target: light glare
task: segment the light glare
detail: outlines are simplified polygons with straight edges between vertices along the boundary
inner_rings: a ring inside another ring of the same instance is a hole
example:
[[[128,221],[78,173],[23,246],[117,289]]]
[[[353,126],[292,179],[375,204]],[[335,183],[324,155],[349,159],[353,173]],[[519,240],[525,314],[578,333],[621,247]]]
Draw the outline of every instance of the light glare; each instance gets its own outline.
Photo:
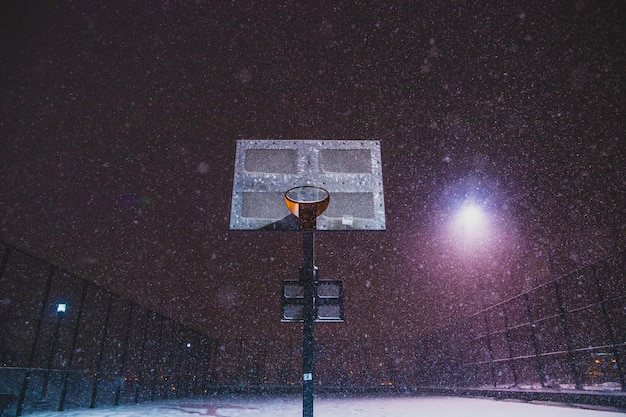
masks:
[[[462,232],[466,236],[478,236],[485,227],[486,223],[484,214],[480,208],[474,205],[469,205],[462,208],[461,212],[459,213],[458,222]]]
[[[489,234],[489,224],[487,216],[483,209],[478,205],[469,203],[463,206],[457,213],[453,223],[453,230],[454,238],[465,250],[476,249],[484,243]]]

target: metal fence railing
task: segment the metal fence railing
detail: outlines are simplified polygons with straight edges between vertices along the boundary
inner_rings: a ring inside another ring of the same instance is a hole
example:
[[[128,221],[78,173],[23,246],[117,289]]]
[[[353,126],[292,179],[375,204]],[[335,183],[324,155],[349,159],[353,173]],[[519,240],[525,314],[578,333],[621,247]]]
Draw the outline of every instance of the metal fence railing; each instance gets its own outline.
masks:
[[[9,246],[0,245],[0,392],[15,397],[1,416],[15,416],[42,409],[57,410],[197,395],[224,389],[298,390],[300,385],[301,343],[297,337],[280,340],[261,340],[252,335],[250,340],[222,340],[207,337],[155,312],[124,299],[103,288]],[[504,301],[476,312],[425,337],[417,338],[392,335],[384,339],[354,338],[346,339],[321,337],[317,342],[316,379],[321,388],[342,390],[442,388],[510,389],[532,391],[548,390],[625,393],[626,389],[626,252],[620,252]]]
[[[625,253],[621,252],[478,312],[461,321],[441,330],[423,342],[429,347],[418,361],[431,364],[422,368],[420,384],[469,387],[514,387],[530,389],[546,388],[625,391],[626,353],[626,270]]]
[[[9,246],[0,243],[0,392],[7,401],[2,415],[17,416],[39,410],[62,410],[75,407],[91,407],[201,394],[207,388],[213,344],[211,339],[170,319],[122,298],[107,290],[37,258]]]

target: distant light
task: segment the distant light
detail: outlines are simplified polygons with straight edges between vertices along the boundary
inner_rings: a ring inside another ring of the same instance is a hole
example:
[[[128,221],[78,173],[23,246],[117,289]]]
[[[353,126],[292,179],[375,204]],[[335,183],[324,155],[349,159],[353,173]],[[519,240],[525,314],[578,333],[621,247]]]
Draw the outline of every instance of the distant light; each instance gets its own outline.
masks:
[[[56,310],[57,314],[62,314],[66,312],[67,308],[67,304],[63,303],[58,303],[57,306]]]
[[[188,342],[187,344],[186,342],[186,348],[191,348],[192,347],[192,343]]]
[[[472,202],[466,202],[459,210],[456,214],[452,223],[453,240],[465,250],[471,250],[478,249],[487,241],[490,234],[490,227],[488,215],[480,205]]]
[[[486,220],[483,211],[476,205],[471,204],[463,207],[459,213],[457,221],[460,228],[464,235],[470,237],[480,234],[486,228]]]

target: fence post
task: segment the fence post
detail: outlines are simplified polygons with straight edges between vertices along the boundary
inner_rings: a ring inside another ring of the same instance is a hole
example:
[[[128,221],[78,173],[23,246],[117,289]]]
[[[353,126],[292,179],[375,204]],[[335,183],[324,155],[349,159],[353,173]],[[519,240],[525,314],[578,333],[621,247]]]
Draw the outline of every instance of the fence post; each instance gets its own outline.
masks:
[[[617,346],[617,342],[606,306],[605,297],[602,290],[597,268],[594,268],[593,273],[601,309],[606,328],[614,360],[615,359],[618,372],[621,389],[621,391],[626,391],[626,383],[622,361]]]
[[[120,401],[122,386],[125,380],[125,370],[126,360],[127,354],[128,344],[130,337],[132,318],[134,310],[135,304],[130,302],[129,312],[126,325],[124,339],[122,354],[120,360],[121,361],[120,368],[120,376],[117,381],[116,386],[114,405],[118,406]]]
[[[76,345],[80,329],[80,326],[82,318],[83,307],[88,286],[88,281],[82,280],[82,291],[78,311],[71,348],[68,359],[68,364],[66,369],[63,373],[62,382],[62,389],[59,404],[58,411],[64,411],[66,397],[68,384],[69,374],[72,370],[74,354],[76,350]]]
[[[137,374],[137,378],[135,382],[135,387],[134,402],[138,403],[139,399],[140,381],[142,382],[143,374],[144,358],[149,326],[152,317],[156,317],[155,313],[151,313],[150,311],[146,311],[146,320],[144,329],[143,336],[140,348],[139,363]]]
[[[201,394],[205,395],[208,394],[208,391],[211,374],[212,374],[211,369],[212,357],[213,353],[212,346],[212,339],[207,336],[201,335],[201,342],[203,347],[202,354],[202,359],[199,363],[203,365],[198,365],[200,369],[204,369],[202,380],[201,388]]]
[[[516,365],[513,359],[514,355],[513,354],[513,350],[512,341],[509,329],[508,316],[506,306],[502,304],[502,311],[504,316],[505,332],[505,336],[509,355],[510,365],[513,376],[514,387],[518,385],[518,379]]]
[[[163,339],[163,329],[167,323],[165,323],[166,319],[165,316],[158,314],[156,318],[160,320],[160,322],[157,326],[156,347],[153,348],[152,351],[156,350],[157,354],[157,362],[160,362],[159,359],[167,355],[166,345]],[[160,369],[161,364],[159,364],[159,367],[153,365],[153,371],[150,391],[150,400],[154,401],[155,399],[158,381],[161,380],[160,384],[162,389],[164,389],[165,380],[156,375],[157,371],[165,372],[161,367]],[[165,399],[168,399],[168,393],[166,389],[164,395]],[[163,373],[160,377],[166,377]],[[170,332],[172,326],[170,324]],[[168,385],[169,383],[169,375],[168,378]],[[170,342],[168,340],[168,345]]]
[[[7,265],[11,250],[11,247],[7,246],[5,246],[4,252],[2,258],[0,262],[0,282],[2,281],[6,267]]]
[[[483,310],[482,315],[483,313],[486,334],[485,338],[488,352],[489,366],[490,374],[493,386],[496,387],[497,383],[495,372],[495,366],[493,350],[491,340],[491,332],[490,327],[488,321],[487,310]]]
[[[103,359],[103,353],[107,336],[108,330],[108,326],[112,309],[113,295],[112,293],[109,293],[109,297],[103,330],[99,348],[99,351],[97,355],[97,360],[96,369],[90,404],[89,408],[95,408],[97,393],[99,385],[101,378],[101,371]]]
[[[55,354],[57,350],[57,345],[58,341],[63,317],[65,313],[64,311],[62,312],[57,311],[55,323],[54,332],[52,343],[49,349],[48,355],[46,360],[45,367],[43,378],[43,385],[40,397],[43,402],[47,394],[49,384],[50,372],[53,367],[54,360]]]
[[[52,279],[55,274],[55,268],[51,266],[45,289],[44,295],[39,312],[38,313],[33,340],[26,371],[18,399],[16,409],[16,417],[22,416],[23,406],[27,393],[32,371],[34,360],[42,325],[43,319],[48,302],[52,283]]]
[[[532,310],[528,293],[524,293],[523,297],[524,297],[531,334],[533,347],[534,351],[534,355],[536,360],[536,368],[539,378],[541,386],[545,388],[545,373],[542,366],[541,362],[541,358],[538,339],[536,333]]]
[[[567,311],[562,296],[560,288],[559,279],[553,282],[556,298],[559,310],[559,315],[564,334],[566,340],[567,354],[571,372],[574,379],[576,389],[582,389],[582,385],[578,370],[575,361],[573,350],[572,336],[569,327],[567,317]]]

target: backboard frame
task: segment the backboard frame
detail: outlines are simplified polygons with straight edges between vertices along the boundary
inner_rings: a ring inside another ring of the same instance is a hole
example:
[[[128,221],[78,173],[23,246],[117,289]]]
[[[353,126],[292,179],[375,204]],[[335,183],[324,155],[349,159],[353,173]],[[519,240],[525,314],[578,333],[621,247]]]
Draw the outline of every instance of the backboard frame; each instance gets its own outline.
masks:
[[[301,186],[313,186],[325,188],[331,194],[328,210],[317,218],[316,231],[343,231],[356,230],[373,231],[386,229],[385,210],[380,142],[376,140],[238,140],[237,143],[231,205],[230,230],[299,230],[297,218],[289,212],[284,202],[284,194],[291,188]]]

